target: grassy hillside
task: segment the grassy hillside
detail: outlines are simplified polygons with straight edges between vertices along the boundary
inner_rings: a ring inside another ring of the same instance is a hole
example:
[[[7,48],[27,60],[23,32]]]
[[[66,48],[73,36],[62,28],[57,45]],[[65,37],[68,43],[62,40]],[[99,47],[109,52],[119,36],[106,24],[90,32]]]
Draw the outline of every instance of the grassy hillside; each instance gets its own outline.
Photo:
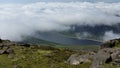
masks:
[[[14,68],[12,67],[17,68],[88,68],[91,63],[87,63],[79,65],[70,65],[66,63],[66,61],[69,57],[72,54],[77,53],[82,54],[82,52],[79,52],[75,50],[71,50],[66,48],[46,46],[42,46],[32,45],[30,47],[22,46],[16,44],[11,46],[10,46],[14,51],[14,53],[8,54],[1,54],[0,57],[0,68]]]
[[[12,42],[8,40],[0,40],[0,68],[89,68],[92,64],[93,66],[93,67],[98,65],[99,67],[99,64],[96,65],[96,61],[98,63],[102,61],[102,66],[104,66],[104,68],[118,68],[119,62],[118,63],[113,61],[116,59],[119,59],[120,57],[114,59],[113,57],[111,61],[109,57],[115,56],[119,55],[120,53],[119,50],[120,50],[120,39],[115,39],[117,40],[114,40],[106,42],[100,46],[105,47],[102,49],[101,50],[99,46],[91,46],[87,45],[86,46],[82,45],[80,46],[70,45],[72,46],[65,45],[67,46],[63,45],[53,44],[53,46],[50,42],[51,45],[50,45],[47,43],[43,45],[44,44],[27,44],[23,44]],[[71,58],[70,61],[74,61],[76,59],[83,62],[76,65],[69,63],[68,58],[69,58],[73,55],[74,55],[75,56]],[[91,61],[89,62],[85,62],[87,59]],[[83,56],[88,57],[88,58],[83,58]],[[111,45],[115,47],[113,47],[111,49]],[[78,54],[77,55],[76,57],[74,54]],[[108,61],[109,61],[109,63],[105,62]],[[114,65],[114,63],[116,64],[118,65]],[[115,53],[119,53],[117,54]],[[84,59],[84,61],[82,60]],[[109,52],[110,51],[112,52]],[[91,56],[93,57],[90,57]],[[98,59],[95,59],[96,58]],[[100,65],[101,67],[101,64]]]

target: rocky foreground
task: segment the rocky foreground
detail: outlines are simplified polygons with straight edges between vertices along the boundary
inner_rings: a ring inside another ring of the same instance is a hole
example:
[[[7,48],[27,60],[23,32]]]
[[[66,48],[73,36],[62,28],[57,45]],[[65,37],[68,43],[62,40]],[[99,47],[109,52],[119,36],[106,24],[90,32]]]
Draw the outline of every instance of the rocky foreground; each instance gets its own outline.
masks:
[[[66,62],[66,61],[69,57],[71,55],[77,52],[78,51],[74,51],[69,49],[63,48],[65,49],[61,48],[57,48],[50,46],[37,45],[27,44],[12,42],[8,40],[1,40],[0,38],[0,68],[71,68],[80,67],[84,65],[85,64],[81,65],[76,65],[78,66],[71,65],[67,63]]]
[[[120,39],[115,39],[113,40],[112,40],[105,42],[102,44],[101,44],[100,48],[97,53],[93,52],[89,52],[86,54],[78,55],[80,54],[75,54],[71,55],[67,61],[68,63],[73,65],[77,65],[85,63],[90,63],[92,64],[88,67],[91,68],[120,68]]]
[[[33,45],[29,44],[24,44],[12,42],[8,40],[1,40],[0,38],[0,68],[120,68],[120,39],[116,39],[105,42],[100,46],[99,50],[96,51],[92,50],[73,50],[66,48],[57,48],[50,46]]]

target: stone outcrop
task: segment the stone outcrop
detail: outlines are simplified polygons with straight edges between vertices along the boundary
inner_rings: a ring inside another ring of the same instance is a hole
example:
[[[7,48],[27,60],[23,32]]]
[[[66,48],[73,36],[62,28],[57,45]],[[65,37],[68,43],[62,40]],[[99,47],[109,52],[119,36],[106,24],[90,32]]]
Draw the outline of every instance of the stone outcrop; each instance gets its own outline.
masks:
[[[117,66],[120,67],[120,59],[115,59],[112,63],[112,64]]]
[[[80,64],[80,62],[78,58],[79,55],[75,54],[74,54],[72,55],[71,55],[67,61],[67,63],[74,65],[76,65]]]
[[[68,58],[68,63],[70,64],[77,65],[82,63],[91,62],[92,63],[90,67],[91,68],[105,68],[104,65],[104,64],[108,64],[115,65],[119,67],[120,67],[120,49],[118,45],[120,45],[120,39],[116,39],[112,40],[105,42],[102,44],[101,43],[100,50],[98,50],[98,52],[94,55],[87,54],[81,55],[74,54],[70,56],[69,60]],[[86,56],[84,58],[81,56]],[[92,60],[89,60],[90,57]]]
[[[93,61],[91,66],[89,67],[92,68],[104,68],[103,64],[106,63],[108,63],[112,61],[110,54],[110,51],[112,50],[108,49],[103,49],[99,51],[98,52],[95,56],[95,58],[93,58]]]
[[[1,45],[0,48],[0,54],[7,54],[14,53],[14,50],[9,46],[5,45]]]
[[[0,55],[3,54],[9,54],[7,55],[12,54],[14,54],[14,51],[11,46],[15,45],[16,44],[8,40],[1,40],[0,38]]]
[[[115,39],[107,41],[100,45],[101,49],[106,48],[111,48],[116,46],[116,44],[120,43],[120,39]]]
[[[104,68],[104,65],[103,64],[107,63],[105,64],[109,63],[113,63],[111,64],[119,66],[120,65],[119,60],[120,62],[120,48],[116,46],[120,43],[120,40],[119,39],[115,39],[113,40],[112,40],[105,42],[100,46],[101,48],[95,56],[94,60],[93,61],[91,66],[89,67],[92,68]]]
[[[91,62],[91,58],[95,57],[94,56],[94,53],[90,53],[88,54],[83,55],[75,54],[71,55],[67,61],[67,63],[74,65],[82,64],[83,63],[87,63]]]

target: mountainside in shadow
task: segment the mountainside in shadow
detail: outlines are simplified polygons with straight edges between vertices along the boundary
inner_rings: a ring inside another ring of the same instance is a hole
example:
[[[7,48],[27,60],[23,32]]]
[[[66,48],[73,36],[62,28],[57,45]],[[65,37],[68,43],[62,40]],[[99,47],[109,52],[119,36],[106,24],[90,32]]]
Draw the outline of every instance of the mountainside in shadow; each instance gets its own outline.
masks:
[[[94,26],[90,25],[75,25],[71,26],[72,28],[68,31],[62,32],[62,34],[70,36],[79,38],[83,38],[97,40],[103,41],[104,40],[104,36],[105,36],[107,32],[111,32],[109,33],[113,35],[120,34],[120,29],[119,31],[120,27],[120,23],[117,24],[111,25],[92,25]]]
[[[120,37],[119,35],[120,33],[120,29],[119,31],[120,27],[120,22],[119,24],[111,25],[98,25],[94,26],[84,25],[79,26],[81,25],[75,25],[71,26],[71,29],[67,31],[57,32],[58,31],[43,32],[36,32],[34,36],[30,37],[24,37],[24,40],[23,41],[27,43],[38,43],[38,44],[44,41],[49,42],[60,44],[73,45],[89,45],[87,44],[91,45],[89,44],[94,45],[99,45],[100,43],[100,42],[111,39]]]

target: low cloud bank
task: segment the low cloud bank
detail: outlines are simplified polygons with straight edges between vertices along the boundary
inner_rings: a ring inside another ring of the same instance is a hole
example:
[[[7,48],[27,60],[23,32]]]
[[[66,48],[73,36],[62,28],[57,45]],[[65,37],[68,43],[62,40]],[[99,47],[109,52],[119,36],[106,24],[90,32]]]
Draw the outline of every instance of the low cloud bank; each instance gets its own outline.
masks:
[[[120,34],[117,34],[112,31],[108,31],[104,33],[106,34],[103,36],[103,40],[106,41],[113,39],[120,38]]]
[[[71,29],[71,25],[88,25],[92,26],[99,25],[111,25],[115,24],[120,23],[120,11],[119,6],[120,8],[120,3],[98,3],[80,2],[68,2],[70,3],[52,2],[48,3],[42,2],[37,2],[39,3],[25,4],[1,4],[0,7],[0,37],[4,39],[8,39],[18,41],[22,40],[22,36],[25,36],[32,35],[37,31],[43,32],[50,31],[62,31]]]

